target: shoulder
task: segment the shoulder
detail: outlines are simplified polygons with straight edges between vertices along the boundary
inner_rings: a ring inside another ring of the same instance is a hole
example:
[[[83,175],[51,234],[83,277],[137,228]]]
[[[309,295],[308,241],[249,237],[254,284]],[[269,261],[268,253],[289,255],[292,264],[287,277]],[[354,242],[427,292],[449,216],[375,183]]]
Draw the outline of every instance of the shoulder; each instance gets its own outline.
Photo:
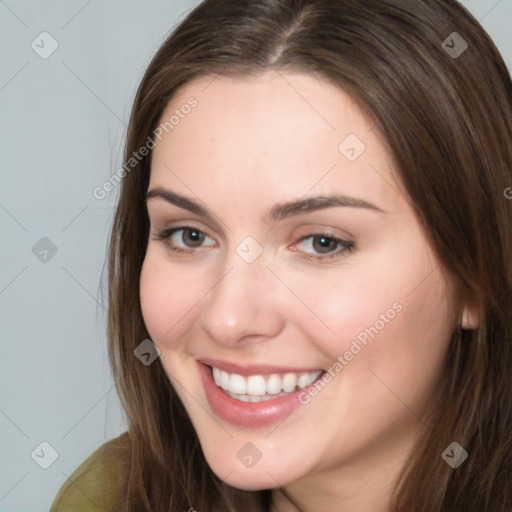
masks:
[[[128,474],[130,462],[130,447],[128,433],[123,434],[103,444],[86,459],[71,475],[63,485],[54,499],[49,512],[88,512],[92,511],[113,512],[118,509],[118,503],[124,494],[123,490]]]

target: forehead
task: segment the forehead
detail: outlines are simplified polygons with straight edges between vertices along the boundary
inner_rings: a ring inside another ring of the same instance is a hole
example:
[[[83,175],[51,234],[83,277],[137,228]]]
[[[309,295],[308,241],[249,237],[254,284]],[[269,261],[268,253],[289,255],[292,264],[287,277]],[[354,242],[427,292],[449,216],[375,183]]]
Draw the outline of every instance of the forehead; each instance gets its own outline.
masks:
[[[373,122],[364,115],[350,96],[341,89],[327,82],[306,74],[269,71],[255,77],[208,76],[195,79],[181,88],[172,99],[162,115],[161,123],[165,123],[174,115],[173,124],[156,144],[152,157],[151,186],[164,186],[184,193],[211,198],[221,190],[247,209],[257,196],[262,201],[277,202],[285,199],[336,192],[368,199],[385,209],[403,208],[402,193],[397,193],[399,186],[395,181],[392,161],[383,141]],[[193,108],[183,107],[190,103],[190,97],[197,102]]]

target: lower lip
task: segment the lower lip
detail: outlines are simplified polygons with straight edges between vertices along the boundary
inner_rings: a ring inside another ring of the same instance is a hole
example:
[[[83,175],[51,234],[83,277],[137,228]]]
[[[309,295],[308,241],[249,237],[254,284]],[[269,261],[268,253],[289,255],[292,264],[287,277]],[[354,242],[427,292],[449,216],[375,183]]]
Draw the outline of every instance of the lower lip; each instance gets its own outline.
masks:
[[[261,402],[245,402],[232,398],[216,385],[212,374],[211,367],[198,362],[199,370],[208,401],[215,414],[227,421],[234,424],[246,427],[261,427],[270,425],[283,420],[292,413],[295,409],[301,405],[298,399],[298,393],[307,391],[308,387],[304,388],[289,395]],[[316,381],[309,385],[314,386]]]

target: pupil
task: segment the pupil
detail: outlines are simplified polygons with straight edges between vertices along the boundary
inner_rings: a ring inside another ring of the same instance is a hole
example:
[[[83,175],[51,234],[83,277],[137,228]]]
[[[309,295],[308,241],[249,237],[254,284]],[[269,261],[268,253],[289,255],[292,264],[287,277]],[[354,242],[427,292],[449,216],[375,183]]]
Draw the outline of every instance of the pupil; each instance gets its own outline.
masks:
[[[315,237],[313,245],[314,245],[315,249],[316,250],[321,253],[326,253],[335,248],[336,244],[336,243],[334,239],[323,236],[318,236],[320,237]],[[318,241],[319,245],[314,243]]]
[[[185,243],[190,242],[194,245],[200,245],[205,235],[196,230],[187,230],[186,232],[188,235],[187,240],[183,240]]]

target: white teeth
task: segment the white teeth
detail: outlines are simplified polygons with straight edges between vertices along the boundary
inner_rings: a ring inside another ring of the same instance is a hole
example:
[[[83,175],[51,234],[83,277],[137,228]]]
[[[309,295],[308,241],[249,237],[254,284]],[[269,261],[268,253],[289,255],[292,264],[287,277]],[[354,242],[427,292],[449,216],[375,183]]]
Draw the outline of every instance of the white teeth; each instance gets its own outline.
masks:
[[[278,394],[281,390],[281,380],[278,374],[272,374],[269,378],[266,384],[267,393],[272,394]]]
[[[220,387],[221,382],[220,379],[220,371],[218,368],[212,367],[212,371],[214,380],[216,384],[216,385]]]
[[[247,384],[245,378],[240,375],[236,374],[231,374],[229,382],[229,391],[233,393],[240,394],[246,394]]]
[[[287,392],[291,392],[295,389],[297,382],[297,375],[293,373],[286,373],[282,381],[282,389]]]
[[[315,381],[323,372],[319,370],[313,372],[289,373],[284,374],[258,375],[252,375],[247,377],[237,374],[230,374],[217,368],[212,367],[213,378],[217,386],[221,387],[232,397],[242,401],[256,402],[269,400],[278,396],[284,396],[306,387]]]
[[[313,382],[316,378],[313,374],[304,374],[299,377],[298,381],[298,385],[301,389],[307,386]]]
[[[227,391],[229,390],[229,374],[226,372],[221,370],[220,373],[220,386]]]
[[[261,396],[265,394],[267,390],[266,385],[265,379],[260,375],[248,376],[247,383],[246,394],[251,395],[256,395]],[[231,388],[230,391],[234,391]]]

